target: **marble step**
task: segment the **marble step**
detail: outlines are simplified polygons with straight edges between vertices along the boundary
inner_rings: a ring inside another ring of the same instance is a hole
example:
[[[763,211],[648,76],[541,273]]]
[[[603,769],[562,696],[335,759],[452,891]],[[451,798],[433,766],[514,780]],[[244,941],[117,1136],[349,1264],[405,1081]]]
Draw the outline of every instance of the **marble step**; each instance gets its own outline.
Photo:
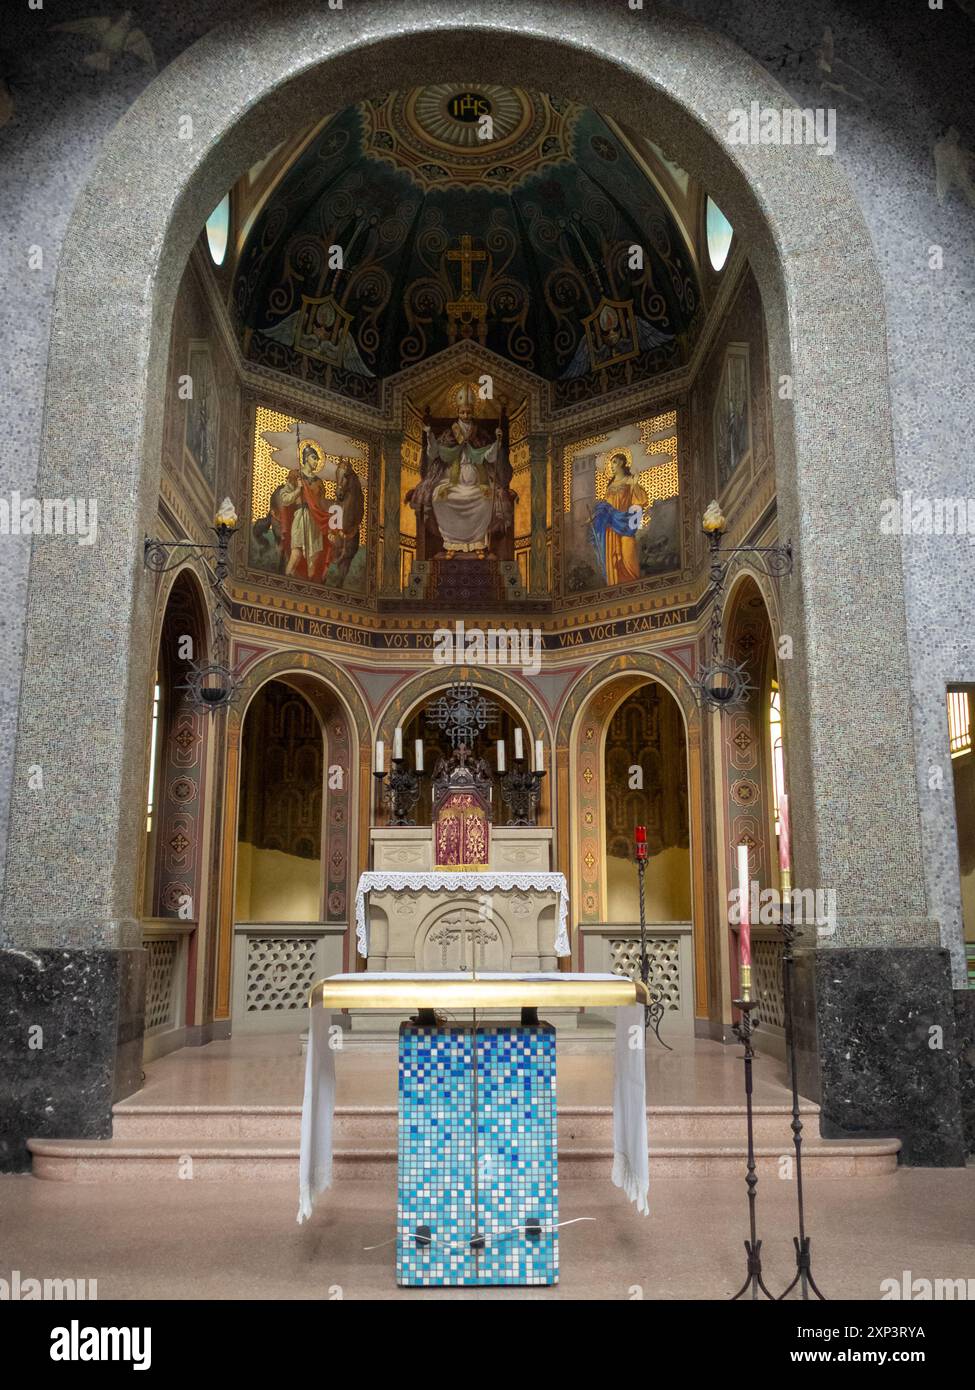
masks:
[[[294,1141],[282,1139],[162,1140],[118,1139],[105,1140],[30,1139],[35,1178],[67,1182],[104,1182],[174,1180],[277,1180],[297,1182],[298,1147]],[[896,1169],[899,1140],[824,1140],[817,1138],[803,1143],[803,1174],[810,1178],[846,1178],[883,1175]],[[725,1178],[743,1174],[745,1145],[715,1141],[654,1142],[649,1147],[651,1178]],[[371,1179],[395,1182],[397,1155],[395,1145],[381,1140],[368,1143],[337,1138],[334,1155],[336,1179]],[[564,1180],[608,1178],[612,1164],[611,1144],[560,1138],[559,1151],[560,1176]],[[756,1145],[756,1167],[760,1176],[783,1177],[783,1160],[790,1156],[782,1145]]]
[[[301,1110],[296,1106],[153,1106],[122,1102],[113,1109],[113,1137],[120,1140],[215,1142],[222,1140],[299,1140]],[[648,1133],[652,1142],[713,1141],[744,1144],[746,1135],[744,1106],[649,1106]],[[393,1106],[339,1107],[335,1114],[335,1140],[370,1143],[384,1141],[396,1147],[397,1113]],[[567,1140],[609,1143],[612,1137],[612,1111],[610,1106],[565,1106],[558,1109],[560,1138]],[[754,1110],[755,1142],[792,1147],[791,1113],[781,1106],[757,1105]],[[818,1138],[818,1106],[804,1101],[801,1112],[806,1140]]]

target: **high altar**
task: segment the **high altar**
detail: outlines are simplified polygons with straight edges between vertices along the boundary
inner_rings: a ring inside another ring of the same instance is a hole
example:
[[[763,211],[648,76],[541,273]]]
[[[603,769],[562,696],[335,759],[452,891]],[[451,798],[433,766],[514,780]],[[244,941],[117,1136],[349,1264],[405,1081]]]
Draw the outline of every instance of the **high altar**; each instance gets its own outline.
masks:
[[[389,889],[369,892],[369,946],[367,967],[370,971],[461,970],[475,968],[488,971],[543,971],[557,968],[555,945],[558,926],[558,894],[550,889],[534,889],[524,880],[526,886],[491,890],[490,914],[485,912],[484,888],[472,882],[472,887],[447,894],[438,889],[420,887],[408,892]],[[552,832],[550,828],[501,826],[491,828],[487,869],[499,873],[531,876],[552,871]],[[371,833],[373,870],[422,875],[434,870],[434,845],[430,827],[374,827]]]

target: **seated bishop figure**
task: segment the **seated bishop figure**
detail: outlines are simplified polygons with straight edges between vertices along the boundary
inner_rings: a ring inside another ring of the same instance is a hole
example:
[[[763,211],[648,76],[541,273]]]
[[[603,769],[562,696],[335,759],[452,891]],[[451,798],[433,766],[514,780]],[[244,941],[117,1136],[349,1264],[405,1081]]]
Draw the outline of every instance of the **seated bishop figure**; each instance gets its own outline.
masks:
[[[478,558],[486,558],[497,500],[498,482],[494,465],[498,462],[502,431],[497,428],[493,441],[486,442],[473,415],[475,392],[473,386],[465,385],[457,392],[458,419],[438,438],[429,426],[425,426],[427,458],[431,469],[410,500],[418,512],[424,503],[430,502],[443,542],[445,555],[450,559],[463,554]]]

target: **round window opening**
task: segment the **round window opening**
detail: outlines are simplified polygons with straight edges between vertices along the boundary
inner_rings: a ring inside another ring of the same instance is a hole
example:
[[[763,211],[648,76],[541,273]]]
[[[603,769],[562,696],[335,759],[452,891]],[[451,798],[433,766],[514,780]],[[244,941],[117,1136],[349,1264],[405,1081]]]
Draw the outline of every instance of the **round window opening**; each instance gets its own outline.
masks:
[[[708,196],[706,212],[706,228],[708,255],[712,268],[717,272],[723,269],[728,256],[733,236],[733,227],[714,201]]]
[[[205,228],[210,255],[214,263],[219,266],[223,263],[226,254],[229,238],[230,210],[230,195],[228,194],[220,202],[206,221]]]

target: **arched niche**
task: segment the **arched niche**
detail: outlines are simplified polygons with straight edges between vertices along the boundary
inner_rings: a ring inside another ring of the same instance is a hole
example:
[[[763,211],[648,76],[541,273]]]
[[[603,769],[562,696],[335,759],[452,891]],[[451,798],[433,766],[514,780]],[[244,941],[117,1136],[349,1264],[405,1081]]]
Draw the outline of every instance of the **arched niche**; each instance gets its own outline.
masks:
[[[324,740],[321,844],[322,871],[319,924],[342,935],[341,965],[347,966],[354,955],[349,946],[349,924],[358,873],[366,861],[369,841],[357,833],[359,806],[368,804],[369,754],[369,721],[361,696],[347,675],[327,660],[313,653],[280,651],[255,660],[244,673],[238,698],[227,713],[223,776],[225,789],[219,857],[220,887],[214,1011],[216,1019],[230,1018],[237,872],[237,843],[240,811],[242,732],[249,708],[264,684],[275,680],[286,684],[309,703],[319,722]]]
[[[634,831],[638,824],[646,829],[648,852],[644,883],[646,921],[657,923],[691,921],[691,885],[686,732],[679,704],[657,681],[645,681],[621,697],[606,718],[603,729],[602,797],[604,858],[605,920],[609,923],[634,923],[639,921],[639,887],[634,855]]]
[[[503,714],[503,727],[506,732],[508,767],[513,754],[513,729],[517,726],[524,730],[524,756],[530,767],[536,740],[542,740],[545,775],[542,782],[541,796],[537,810],[537,822],[541,825],[552,825],[553,798],[551,786],[553,771],[551,727],[541,704],[534,692],[521,680],[504,667],[463,665],[455,667],[435,666],[403,683],[382,709],[377,720],[376,738],[383,740],[388,761],[392,748],[395,729],[400,726],[404,731],[404,752],[412,767],[415,753],[406,730],[415,729],[423,708],[434,700],[439,693],[460,680],[468,680],[498,705]],[[496,754],[492,748],[487,758],[492,770],[496,770]]]
[[[778,629],[773,615],[775,611],[766,580],[744,566],[733,575],[722,613],[727,658],[743,667],[749,686],[746,698],[716,722],[720,743],[716,753],[719,763],[718,794],[722,802],[715,823],[725,827],[724,843],[719,846],[723,872],[730,887],[737,885],[737,845],[748,845],[750,879],[758,883],[760,891],[779,888],[778,849],[774,826],[769,715],[771,681],[779,678],[776,652]],[[773,964],[778,972],[781,960],[768,943],[756,942],[752,950],[763,976]],[[737,930],[726,922],[730,952],[732,994],[737,992],[739,949]],[[765,1010],[780,1015],[781,1002]]]
[[[142,913],[148,917],[199,921],[207,856],[204,838],[210,717],[194,707],[184,686],[192,664],[205,664],[209,655],[209,627],[206,601],[197,573],[187,565],[174,573],[158,604],[158,636],[154,644],[157,654],[152,677],[147,738],[146,836],[143,863]]]
[[[240,786],[236,856],[234,923],[316,923],[324,919],[326,889],[322,875],[326,757],[325,729],[315,706],[288,678],[265,681],[249,703],[242,725]]]
[[[146,780],[140,820],[144,830],[140,868],[141,935],[147,961],[146,1003],[146,1061],[182,1044],[188,1030],[207,1016],[206,980],[212,954],[214,906],[210,868],[212,845],[213,771],[214,745],[211,716],[191,703],[184,685],[193,664],[206,664],[211,648],[211,633],[202,567],[192,561],[162,575],[150,642],[156,655],[146,702]]]
[[[720,963],[716,956],[717,943],[704,889],[705,853],[704,790],[701,715],[687,672],[662,654],[636,652],[605,659],[574,683],[559,714],[556,738],[556,777],[560,799],[559,861],[571,865],[572,918],[579,928],[607,922],[607,888],[605,818],[605,741],[613,715],[629,696],[649,682],[657,683],[678,708],[685,738],[688,796],[694,1013],[704,1019],[719,1000]],[[580,962],[580,932],[572,944],[575,959]]]

